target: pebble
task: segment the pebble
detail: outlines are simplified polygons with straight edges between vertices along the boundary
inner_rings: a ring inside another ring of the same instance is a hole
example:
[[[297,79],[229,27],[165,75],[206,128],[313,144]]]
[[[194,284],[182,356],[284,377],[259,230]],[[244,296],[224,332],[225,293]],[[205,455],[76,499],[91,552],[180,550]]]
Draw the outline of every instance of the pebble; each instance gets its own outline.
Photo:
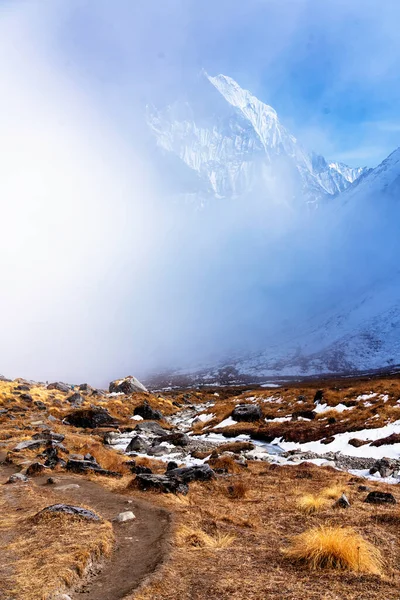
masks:
[[[133,512],[129,511],[124,511],[126,512],[122,512],[117,516],[116,520],[119,522],[123,522],[135,519],[136,518]]]

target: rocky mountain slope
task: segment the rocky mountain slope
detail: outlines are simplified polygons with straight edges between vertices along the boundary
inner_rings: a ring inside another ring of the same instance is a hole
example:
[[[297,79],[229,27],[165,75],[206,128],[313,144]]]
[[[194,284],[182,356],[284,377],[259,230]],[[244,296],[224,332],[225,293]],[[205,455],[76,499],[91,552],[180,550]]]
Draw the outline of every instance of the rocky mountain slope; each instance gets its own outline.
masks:
[[[299,200],[314,203],[330,197],[346,189],[368,169],[362,168],[354,169],[340,163],[326,161],[324,157],[308,151],[281,124],[275,110],[238,85],[232,78],[222,75],[212,77],[203,71],[185,100],[179,100],[165,107],[147,106],[147,121],[166,160],[170,160],[168,154],[177,157],[197,176],[197,182],[191,189],[191,196],[202,202],[215,198],[232,198],[256,192],[270,198],[279,191],[288,201]]]

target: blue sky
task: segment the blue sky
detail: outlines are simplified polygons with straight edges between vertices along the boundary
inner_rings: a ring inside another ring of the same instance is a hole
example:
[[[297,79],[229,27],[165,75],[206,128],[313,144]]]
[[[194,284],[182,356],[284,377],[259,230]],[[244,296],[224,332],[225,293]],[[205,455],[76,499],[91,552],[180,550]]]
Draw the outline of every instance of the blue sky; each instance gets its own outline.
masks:
[[[193,74],[203,67],[211,74],[223,73],[231,76],[277,110],[282,122],[308,147],[332,159],[341,160],[353,165],[375,166],[400,144],[400,80],[398,73],[400,42],[398,27],[400,20],[400,3],[396,0],[234,0],[114,0],[55,0],[50,11],[50,3],[41,3],[38,25],[49,39],[49,52],[55,52],[61,67],[67,69],[73,77],[79,77],[100,102],[105,102],[109,113],[123,119],[126,128],[134,104],[149,97],[161,103],[181,94]]]

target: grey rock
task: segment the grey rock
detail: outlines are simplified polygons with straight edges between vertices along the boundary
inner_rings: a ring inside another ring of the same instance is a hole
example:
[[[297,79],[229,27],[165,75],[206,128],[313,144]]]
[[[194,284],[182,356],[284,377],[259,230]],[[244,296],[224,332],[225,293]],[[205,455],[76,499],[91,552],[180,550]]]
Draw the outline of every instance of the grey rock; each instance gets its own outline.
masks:
[[[343,508],[345,509],[350,507],[350,503],[346,495],[343,493],[339,499],[334,503],[334,506],[339,508]]]
[[[149,451],[150,447],[148,443],[140,436],[136,434],[130,441],[125,451],[125,452],[129,453],[131,452],[142,453],[146,453]]]
[[[17,452],[25,450],[34,450],[39,448],[47,443],[47,440],[43,439],[34,439],[32,440],[26,440],[21,442],[17,444],[13,450],[15,452]]]
[[[231,414],[232,418],[233,419],[240,422],[251,422],[259,420],[262,418],[262,412],[260,406],[255,404],[239,404],[235,408]]]
[[[189,445],[190,440],[189,436],[184,433],[178,432],[179,433],[166,434],[157,438],[156,442],[159,443],[166,442],[179,447],[185,447]]]
[[[119,513],[117,517],[116,516],[116,521],[120,522],[124,522],[136,519],[136,517],[132,511],[126,511]]]
[[[84,402],[85,401],[82,395],[76,392],[77,393],[74,393],[66,399],[72,406],[76,407],[80,407]]]
[[[391,493],[382,492],[378,491],[371,491],[368,495],[364,501],[364,502],[368,503],[377,504],[394,504],[396,503],[396,499],[394,497]]]
[[[207,481],[214,478],[215,474],[209,465],[201,465],[197,466],[193,466],[174,469],[168,471],[167,473],[168,477],[173,478],[180,478],[183,482],[188,483],[192,481]]]
[[[187,494],[189,490],[188,485],[178,478],[171,478],[166,475],[140,474],[136,474],[135,482],[139,489],[144,491],[151,490],[157,490],[166,493],[176,493]]]
[[[106,409],[99,407],[93,407],[86,409],[79,409],[67,415],[63,422],[76,427],[87,428],[93,429],[104,426],[116,426],[117,424],[115,420]]]
[[[161,436],[166,434],[166,430],[158,423],[154,421],[146,421],[148,422],[143,422],[136,425],[135,430],[135,431],[142,432],[150,432],[156,435],[157,435]]]
[[[78,484],[65,484],[67,485],[58,486],[54,488],[54,490],[61,491],[66,491],[78,489],[80,488],[80,485]]]
[[[55,389],[62,392],[68,392],[71,390],[71,386],[62,382],[53,382],[55,383],[50,383],[47,387],[48,391],[49,390]]]
[[[161,420],[163,417],[162,413],[158,410],[152,408],[147,401],[144,401],[142,405],[138,406],[134,409],[134,415],[140,416],[146,420]]]
[[[39,515],[45,513],[59,513],[68,514],[80,517],[88,520],[99,521],[101,520],[99,516],[91,510],[80,507],[64,504],[56,504],[45,508],[36,515]]]
[[[28,481],[28,477],[25,475],[21,473],[15,473],[10,476],[7,483],[11,483],[26,482]]]
[[[133,376],[128,376],[121,380],[117,380],[110,382],[109,387],[109,393],[116,393],[131,394],[135,392],[147,392],[147,390],[143,384],[137,379]]]

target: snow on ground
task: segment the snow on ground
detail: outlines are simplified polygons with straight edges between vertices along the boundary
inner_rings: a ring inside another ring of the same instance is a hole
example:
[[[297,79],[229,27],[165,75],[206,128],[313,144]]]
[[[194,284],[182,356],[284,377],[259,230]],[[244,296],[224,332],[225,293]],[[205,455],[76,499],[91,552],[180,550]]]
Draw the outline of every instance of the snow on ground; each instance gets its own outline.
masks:
[[[376,397],[379,394],[371,392],[370,393],[366,393],[358,396],[356,399],[356,401],[362,401],[369,400]]]
[[[334,406],[329,406],[326,404],[319,404],[314,408],[314,412],[318,414],[321,414],[325,412],[331,411],[333,410],[338,412],[342,412],[346,410],[349,410],[353,407],[348,407],[341,403],[337,405],[333,407]]]
[[[198,415],[192,420],[198,420],[204,423],[206,423],[212,420],[215,416],[213,413],[202,413]]]
[[[231,418],[233,417],[228,417],[220,423],[214,427],[214,429],[228,427],[226,426],[236,425],[237,423],[238,422]]]
[[[282,387],[278,384],[270,383],[266,383],[261,385],[262,388],[277,388]]]
[[[348,443],[350,439],[355,438],[362,440],[374,441],[388,436],[394,433],[400,433],[400,419],[383,427],[372,429],[365,429],[360,431],[337,434],[333,442],[327,445],[321,443],[321,441],[309,442],[303,444],[281,441],[278,438],[272,442],[278,444],[285,450],[292,450],[311,451],[320,454],[325,454],[329,452],[340,452],[346,455],[358,457],[376,458],[377,459],[385,457],[390,458],[400,458],[400,443],[389,445],[385,445],[378,447],[371,447],[369,444],[356,448]]]
[[[283,417],[278,417],[271,419],[267,419],[266,417],[265,421],[268,423],[279,422],[284,422],[291,421],[292,417],[290,416],[287,416]]]

